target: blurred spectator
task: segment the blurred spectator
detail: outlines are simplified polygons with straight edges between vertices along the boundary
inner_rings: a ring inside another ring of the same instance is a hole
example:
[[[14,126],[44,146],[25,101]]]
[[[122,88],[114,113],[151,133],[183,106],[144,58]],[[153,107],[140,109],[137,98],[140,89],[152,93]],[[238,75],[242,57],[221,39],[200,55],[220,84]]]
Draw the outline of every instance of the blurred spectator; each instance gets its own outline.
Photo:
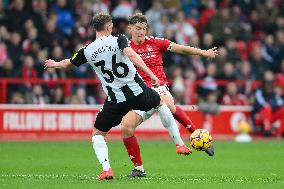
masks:
[[[96,14],[101,12],[108,13],[109,13],[109,10],[107,5],[104,1],[103,3],[103,0],[97,0],[92,4],[91,5],[92,14]]]
[[[48,104],[49,102],[49,97],[44,94],[43,90],[41,85],[35,85],[32,87],[32,91],[31,93],[27,93],[26,98],[27,105],[28,104],[37,104],[41,105]]]
[[[33,50],[37,51],[40,49],[32,49],[34,48],[33,45],[39,42],[35,42],[39,40],[38,37],[38,30],[34,27],[30,27],[27,31],[27,37],[28,38],[24,39],[23,44],[22,43],[24,53],[32,53],[36,55],[37,52],[33,52]]]
[[[268,64],[264,59],[262,54],[261,51],[260,47],[255,47],[252,52],[251,56],[250,56],[249,60],[251,64],[252,69],[256,75],[256,79],[261,79],[265,71],[269,69],[269,65]]]
[[[32,56],[30,55],[26,55],[23,59],[23,66],[22,70],[18,73],[19,75],[19,77],[23,78],[25,80],[30,79],[37,78],[37,72],[34,67],[34,60]]]
[[[219,50],[219,54],[216,58],[215,61],[217,65],[217,69],[220,70],[222,70],[223,65],[227,60],[228,54],[227,49],[222,46],[217,50]]]
[[[263,57],[264,60],[269,63],[270,67],[273,71],[276,71],[277,69],[277,54],[278,50],[274,40],[274,37],[271,35],[267,35],[265,38],[264,42],[261,48],[262,53]]]
[[[216,65],[212,63],[211,63],[207,65],[206,70],[206,76],[201,84],[200,89],[199,87],[199,92],[200,98],[204,99],[203,100],[207,98],[207,96],[209,93],[217,90],[216,76]]]
[[[14,104],[24,104],[26,103],[24,98],[21,92],[16,91],[12,93],[9,103]]]
[[[6,20],[7,20],[6,24],[7,24],[9,32],[10,31],[19,32],[23,32],[22,27],[23,26],[25,21],[27,18],[27,13],[24,8],[25,4],[25,1],[23,0],[13,0],[10,5],[8,10],[7,11],[7,16]]]
[[[250,63],[248,61],[244,61],[240,63],[240,67],[237,71],[237,72],[236,76],[238,80],[243,80],[244,82],[243,91],[242,89],[243,94],[247,95],[248,97],[251,94],[254,89],[253,80],[255,80],[256,76],[252,72]]]
[[[58,28],[58,29],[62,31],[64,35],[69,36],[72,34],[72,30],[75,24],[75,22],[72,14],[70,9],[68,8],[66,0],[56,0],[56,3],[52,6],[51,10],[56,14],[56,24]]]
[[[210,91],[207,95],[204,101],[200,101],[198,104],[198,110],[202,112],[203,112],[203,128],[209,131],[210,132],[212,131],[213,123],[213,119],[214,115],[218,114],[220,110],[219,104],[217,103],[218,95],[218,91]]]
[[[229,8],[225,7],[224,7],[220,9],[220,11],[216,15],[211,18],[210,22],[204,27],[204,31],[212,33],[217,44],[224,44],[225,40],[229,38],[237,38],[239,34],[239,30],[238,23],[231,17]]]
[[[15,69],[20,69],[21,65],[20,64],[20,57],[22,56],[23,52],[21,46],[21,35],[18,33],[15,32],[11,34],[11,38],[9,43],[8,44],[8,53],[9,57],[12,61],[15,66]]]
[[[208,33],[204,33],[204,35],[202,37],[201,44],[201,48],[204,49],[208,49],[213,48],[214,38],[212,34]]]
[[[60,79],[59,72],[58,70],[54,69],[45,69],[43,73],[43,79],[46,81],[55,81],[59,79]],[[51,93],[53,93],[55,89],[59,86],[59,84],[53,83],[49,84],[47,84],[47,86]]]
[[[5,61],[1,67],[0,65],[0,79],[1,77],[4,78],[14,78],[16,75],[14,67],[12,61],[9,59],[5,60]]]
[[[284,58],[281,62],[280,66],[278,67],[280,67],[279,72],[280,74],[284,75]]]
[[[46,21],[48,17],[48,11],[47,7],[48,9],[47,1],[45,0],[33,0],[32,3],[33,9],[35,13],[37,13],[44,23],[45,21],[46,23]],[[37,29],[43,29],[43,24],[42,26]]]
[[[169,20],[169,18],[167,14],[163,14],[162,16],[161,14],[160,20],[157,21],[156,24],[152,25],[153,27],[154,32],[155,36],[160,37],[165,37],[165,34],[166,30],[170,30],[172,31],[174,30],[174,26]]]
[[[2,66],[7,59],[8,57],[7,49],[5,44],[0,42],[0,68]]]
[[[163,7],[168,10],[170,11],[168,12],[175,14],[176,12],[180,7],[180,0],[165,0],[161,1],[163,2]]]
[[[203,62],[202,61],[201,57],[197,56],[195,56],[191,58],[191,63],[194,69],[196,76],[196,78],[200,79],[204,77],[206,70],[206,69]]]
[[[0,23],[0,41],[6,42],[7,43],[9,41],[10,37],[10,33],[8,31],[6,26],[5,25],[1,25]]]
[[[222,71],[219,76],[218,79],[223,80],[229,80],[231,81],[236,79],[236,75],[234,65],[230,62],[226,62],[223,67]]]
[[[162,25],[164,21],[166,25],[168,21],[168,16],[169,15],[163,15],[167,17],[167,18],[163,18],[163,21],[161,18],[163,14],[165,11],[161,2],[162,1],[156,0],[155,0],[152,5],[152,6],[145,14],[147,18],[148,22],[148,24],[152,27],[159,27],[159,26],[164,27]],[[157,26],[155,25],[158,24],[161,19],[161,23]]]
[[[249,105],[249,102],[246,96],[240,93],[238,93],[238,89],[236,84],[233,82],[229,82],[226,87],[226,92],[223,96],[221,102],[222,105]]]
[[[90,96],[88,96],[84,87],[78,87],[76,90],[75,94],[71,96],[70,103],[71,104],[95,104],[95,102],[96,102],[94,97]]]
[[[133,4],[132,4],[130,0],[119,0],[119,4],[113,9],[112,14],[113,18],[119,18],[128,19],[132,14],[134,10]]]
[[[3,1],[0,1],[0,25],[5,23],[6,19],[6,13],[4,9]]]
[[[91,16],[87,14],[82,14],[76,24],[76,30],[78,31],[76,31],[79,35],[81,39],[86,40],[87,40],[89,36],[90,37],[93,31],[92,27],[90,27],[90,24]]]
[[[52,95],[51,94],[51,98],[50,103],[53,104],[65,104],[65,97],[63,91],[61,87],[57,87],[54,91]]]
[[[216,4],[214,0],[209,0],[207,1],[201,1],[202,3],[202,5],[200,9],[200,18],[199,22],[200,26],[199,26],[200,28],[198,29],[201,29],[208,24],[209,21],[216,13],[217,15]]]
[[[284,29],[280,30],[279,29],[276,33],[276,42],[278,49],[277,57],[277,61],[280,61],[284,59]]]
[[[23,57],[23,68],[18,71],[17,76],[25,81],[25,84],[19,86],[20,90],[25,93],[26,92],[29,90],[31,90],[32,86],[31,81],[30,83],[29,79],[34,79],[38,78],[38,75],[36,69],[34,67],[34,60],[32,56],[31,55],[27,55]]]
[[[179,104],[183,104],[184,99],[183,95],[184,95],[185,88],[183,78],[183,72],[181,68],[179,67],[175,67],[173,70],[173,81],[172,88],[171,88],[174,95],[175,103]]]
[[[64,53],[62,47],[58,45],[57,45],[55,46],[54,46],[51,52],[51,53],[50,57],[55,60],[58,61],[62,60],[63,58],[64,60]],[[66,78],[68,73],[66,73],[68,72],[64,70],[61,70],[57,71],[59,78]]]
[[[175,24],[175,28],[176,32],[175,39],[178,44],[186,45],[190,44],[189,43],[190,38],[194,36],[196,34],[196,30],[195,29],[192,25],[187,22],[184,14],[182,11],[178,11],[177,14]]]
[[[220,108],[218,102],[217,103],[218,97],[218,91],[210,91],[207,95],[204,101],[201,101],[198,105],[200,111],[206,113],[214,115],[218,113],[219,113],[220,109],[218,108]]]
[[[262,129],[261,131],[262,131],[265,136],[271,136],[273,131],[273,129],[272,125],[275,121],[280,120],[281,124],[280,126],[281,134],[284,130],[284,101],[283,94],[282,85],[279,85],[279,83],[273,83],[274,77],[273,73],[271,72],[267,72],[267,73],[264,77],[263,85],[255,92],[255,100],[253,108],[252,117],[254,121],[254,124]]]
[[[236,45],[236,41],[233,39],[229,39],[225,42],[225,46],[227,50],[228,55],[227,58],[228,60],[234,63],[234,62],[239,61],[241,60],[241,56],[239,50],[237,49],[235,43]]]

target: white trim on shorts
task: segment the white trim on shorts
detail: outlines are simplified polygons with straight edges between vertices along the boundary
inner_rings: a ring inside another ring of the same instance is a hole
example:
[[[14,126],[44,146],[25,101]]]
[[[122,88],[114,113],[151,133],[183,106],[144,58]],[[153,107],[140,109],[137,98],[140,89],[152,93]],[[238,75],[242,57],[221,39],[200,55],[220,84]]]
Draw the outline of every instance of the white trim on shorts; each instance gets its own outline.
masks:
[[[151,117],[154,113],[154,112],[158,111],[156,109],[152,109],[148,111],[147,112],[139,110],[134,110],[134,112],[142,117],[143,122]],[[152,89],[156,91],[160,96],[164,95],[168,95],[172,97],[171,93],[169,91],[169,87],[168,89],[167,85],[163,85],[155,88],[153,86]]]

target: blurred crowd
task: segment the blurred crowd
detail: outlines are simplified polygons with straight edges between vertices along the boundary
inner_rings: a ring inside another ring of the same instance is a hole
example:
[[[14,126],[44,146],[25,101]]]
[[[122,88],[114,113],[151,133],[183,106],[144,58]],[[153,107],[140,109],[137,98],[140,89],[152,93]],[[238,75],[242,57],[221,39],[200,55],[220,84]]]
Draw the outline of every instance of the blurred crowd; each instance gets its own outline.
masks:
[[[43,69],[42,64],[48,58],[59,60],[70,57],[74,51],[95,39],[94,32],[91,26],[91,19],[94,14],[101,12],[108,12],[113,16],[114,28],[114,34],[123,33],[127,34],[127,18],[135,12],[143,12],[149,20],[148,35],[167,38],[177,43],[207,49],[217,46],[219,50],[219,56],[214,61],[195,56],[185,56],[168,53],[164,53],[164,66],[169,79],[172,80],[171,90],[177,103],[181,104],[204,103],[235,105],[246,105],[255,103],[254,99],[255,91],[266,80],[273,85],[283,87],[284,61],[284,0],[142,0],[6,0],[2,0],[0,4],[0,78],[41,78],[47,81],[70,78],[97,78],[94,72],[86,65],[68,70]],[[99,86],[82,83],[72,86],[70,95],[66,95],[63,86],[59,84],[37,84],[25,83],[21,85],[8,85],[8,103],[61,104],[101,104],[106,97]],[[198,81],[198,88],[192,87],[192,81]],[[284,94],[282,89],[280,96]],[[244,82],[235,82],[241,80]]]

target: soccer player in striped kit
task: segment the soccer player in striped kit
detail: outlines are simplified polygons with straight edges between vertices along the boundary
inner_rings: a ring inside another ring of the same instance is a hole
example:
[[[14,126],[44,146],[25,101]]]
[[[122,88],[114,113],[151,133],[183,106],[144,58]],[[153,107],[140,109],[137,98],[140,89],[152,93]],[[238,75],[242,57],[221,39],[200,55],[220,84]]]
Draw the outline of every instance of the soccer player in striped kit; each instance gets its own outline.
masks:
[[[158,93],[146,85],[137,71],[134,65],[142,70],[148,75],[151,80],[152,85],[156,87],[159,86],[160,81],[146,65],[138,54],[130,47],[127,39],[124,35],[112,36],[111,34],[113,26],[111,15],[101,13],[93,17],[93,25],[96,32],[96,40],[76,52],[71,59],[66,59],[59,62],[50,59],[45,61],[44,68],[66,68],[73,65],[78,66],[86,63],[92,66],[101,81],[104,92],[108,95],[101,110],[98,114],[94,126],[92,140],[94,150],[99,161],[102,166],[103,170],[98,176],[98,180],[113,179],[114,175],[108,157],[108,148],[104,137],[111,128],[117,126],[122,120],[123,116],[133,109],[144,111],[148,111],[153,109],[157,109],[165,115],[165,122],[174,123],[174,119],[168,107],[162,102]],[[188,155],[193,151],[186,147],[180,137],[177,125],[172,123],[173,131],[177,134],[175,138],[179,138],[181,145],[181,153]]]

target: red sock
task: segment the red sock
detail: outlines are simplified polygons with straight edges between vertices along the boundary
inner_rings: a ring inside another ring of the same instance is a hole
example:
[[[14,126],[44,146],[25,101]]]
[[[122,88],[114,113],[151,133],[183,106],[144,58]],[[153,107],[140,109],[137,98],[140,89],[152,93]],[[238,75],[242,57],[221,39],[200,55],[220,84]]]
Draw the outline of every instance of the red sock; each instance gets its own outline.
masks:
[[[190,133],[195,132],[193,131],[197,129],[196,128],[190,119],[184,111],[185,110],[183,110],[178,106],[176,106],[176,111],[173,115],[175,119],[185,127]]]
[[[131,136],[133,137],[123,138],[124,145],[126,148],[129,156],[131,160],[135,167],[136,166],[141,166],[142,164],[142,162],[140,152],[140,148],[136,137],[135,136]]]

